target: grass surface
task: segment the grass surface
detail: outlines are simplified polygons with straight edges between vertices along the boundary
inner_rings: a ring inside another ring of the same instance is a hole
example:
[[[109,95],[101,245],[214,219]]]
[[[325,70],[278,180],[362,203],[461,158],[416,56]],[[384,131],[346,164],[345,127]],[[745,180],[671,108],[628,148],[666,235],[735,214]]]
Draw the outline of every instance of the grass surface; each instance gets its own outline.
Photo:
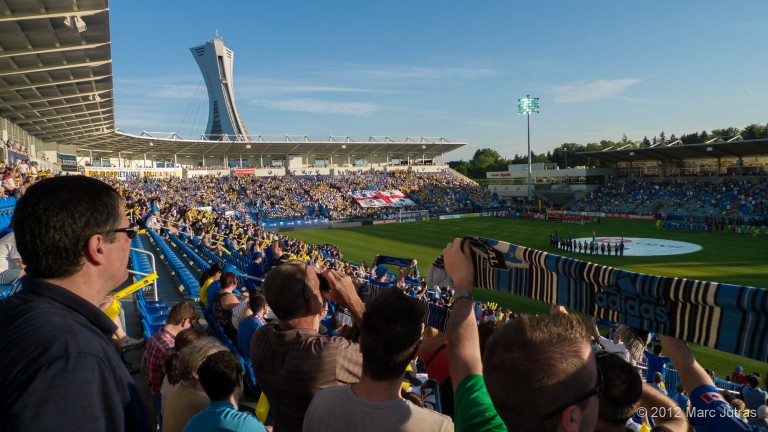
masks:
[[[376,254],[418,259],[422,275],[446,245],[455,238],[474,235],[496,239],[557,254],[642,273],[760,287],[768,286],[768,238],[754,238],[744,235],[657,231],[654,221],[602,219],[600,224],[577,225],[549,222],[502,219],[486,217],[453,220],[381,225],[340,229],[328,229],[290,232],[290,236],[315,244],[331,243],[338,246],[347,260],[358,263],[364,260],[370,263]],[[564,252],[549,246],[549,236],[556,229],[561,236],[567,236],[570,229],[574,238],[591,237],[593,229],[598,236],[647,237],[683,241],[702,245],[702,251],[681,255],[641,257],[618,257]],[[744,366],[746,372],[759,371],[765,376],[768,371],[768,364],[695,345],[693,349],[701,365],[716,370],[717,376],[722,377],[731,373],[736,365]],[[482,301],[492,301],[518,312],[536,313],[549,311],[549,306],[541,302],[508,294],[485,290],[476,290],[475,297]]]

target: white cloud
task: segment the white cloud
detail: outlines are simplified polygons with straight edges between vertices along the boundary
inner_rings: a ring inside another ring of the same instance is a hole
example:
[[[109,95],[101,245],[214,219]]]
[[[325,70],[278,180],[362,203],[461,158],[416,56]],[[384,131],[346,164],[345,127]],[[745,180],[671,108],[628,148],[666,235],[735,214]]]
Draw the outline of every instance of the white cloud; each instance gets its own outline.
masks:
[[[602,99],[618,95],[627,89],[641,82],[641,79],[631,78],[626,79],[606,80],[601,80],[590,82],[577,82],[564,85],[560,85],[552,86],[551,89],[556,103],[568,103],[583,102]]]
[[[373,104],[360,102],[343,102],[329,101],[314,99],[288,99],[284,100],[251,100],[251,104],[258,105],[273,109],[287,111],[294,111],[314,113],[351,115],[360,116],[369,116],[377,110],[377,106]]]
[[[490,77],[498,74],[498,71],[486,68],[452,68],[410,67],[406,66],[396,67],[387,66],[370,68],[359,70],[356,73],[378,79],[391,80],[428,79],[432,80],[437,79],[480,79]]]

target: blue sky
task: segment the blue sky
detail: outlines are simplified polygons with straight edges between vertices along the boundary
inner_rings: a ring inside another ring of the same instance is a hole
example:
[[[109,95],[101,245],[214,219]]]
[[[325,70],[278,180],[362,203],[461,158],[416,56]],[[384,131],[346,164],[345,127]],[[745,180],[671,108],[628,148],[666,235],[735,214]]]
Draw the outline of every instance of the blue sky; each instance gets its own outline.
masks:
[[[768,56],[766,52],[768,4],[765,0],[644,2],[486,1],[264,1],[136,0],[109,2],[117,127],[127,132],[174,131],[188,139],[200,136],[207,120],[207,102],[202,77],[188,48],[205,43],[218,33],[235,53],[234,66],[236,103],[250,133],[274,139],[295,134],[321,141],[332,135],[348,135],[360,141],[376,135],[394,138],[429,136],[470,143],[446,156],[447,160],[469,159],[478,148],[492,147],[505,157],[526,153],[526,120],[515,112],[517,100],[527,94],[540,98],[541,112],[531,119],[532,149],[536,152],[551,150],[565,142],[587,143],[605,139],[620,140],[623,134],[636,141],[665,131],[667,135],[768,122]]]

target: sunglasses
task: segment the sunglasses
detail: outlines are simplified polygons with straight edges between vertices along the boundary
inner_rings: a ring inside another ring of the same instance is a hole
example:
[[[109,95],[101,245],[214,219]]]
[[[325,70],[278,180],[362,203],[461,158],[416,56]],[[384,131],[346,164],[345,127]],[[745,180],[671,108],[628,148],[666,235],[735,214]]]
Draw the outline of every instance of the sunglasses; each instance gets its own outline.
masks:
[[[111,232],[117,233],[122,232],[126,234],[129,239],[134,239],[138,234],[139,230],[139,226],[135,223],[131,223],[129,226],[122,228],[115,229],[110,231]]]
[[[603,375],[601,370],[598,366],[597,371],[597,384],[590,390],[581,396],[570,402],[544,415],[542,419],[546,420],[550,419],[554,417],[570,406],[579,404],[587,400],[593,396],[599,396],[603,393],[604,387]]]

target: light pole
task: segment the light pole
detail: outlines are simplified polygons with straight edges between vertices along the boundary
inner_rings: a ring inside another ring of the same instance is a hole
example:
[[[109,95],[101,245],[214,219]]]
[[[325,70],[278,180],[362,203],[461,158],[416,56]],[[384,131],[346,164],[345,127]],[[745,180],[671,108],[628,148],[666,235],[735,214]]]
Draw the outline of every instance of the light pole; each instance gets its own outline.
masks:
[[[518,113],[527,116],[527,131],[528,153],[528,204],[532,205],[532,181],[531,177],[532,173],[531,160],[530,127],[530,117],[532,113],[539,113],[539,98],[531,98],[529,94],[526,97],[518,100]]]

